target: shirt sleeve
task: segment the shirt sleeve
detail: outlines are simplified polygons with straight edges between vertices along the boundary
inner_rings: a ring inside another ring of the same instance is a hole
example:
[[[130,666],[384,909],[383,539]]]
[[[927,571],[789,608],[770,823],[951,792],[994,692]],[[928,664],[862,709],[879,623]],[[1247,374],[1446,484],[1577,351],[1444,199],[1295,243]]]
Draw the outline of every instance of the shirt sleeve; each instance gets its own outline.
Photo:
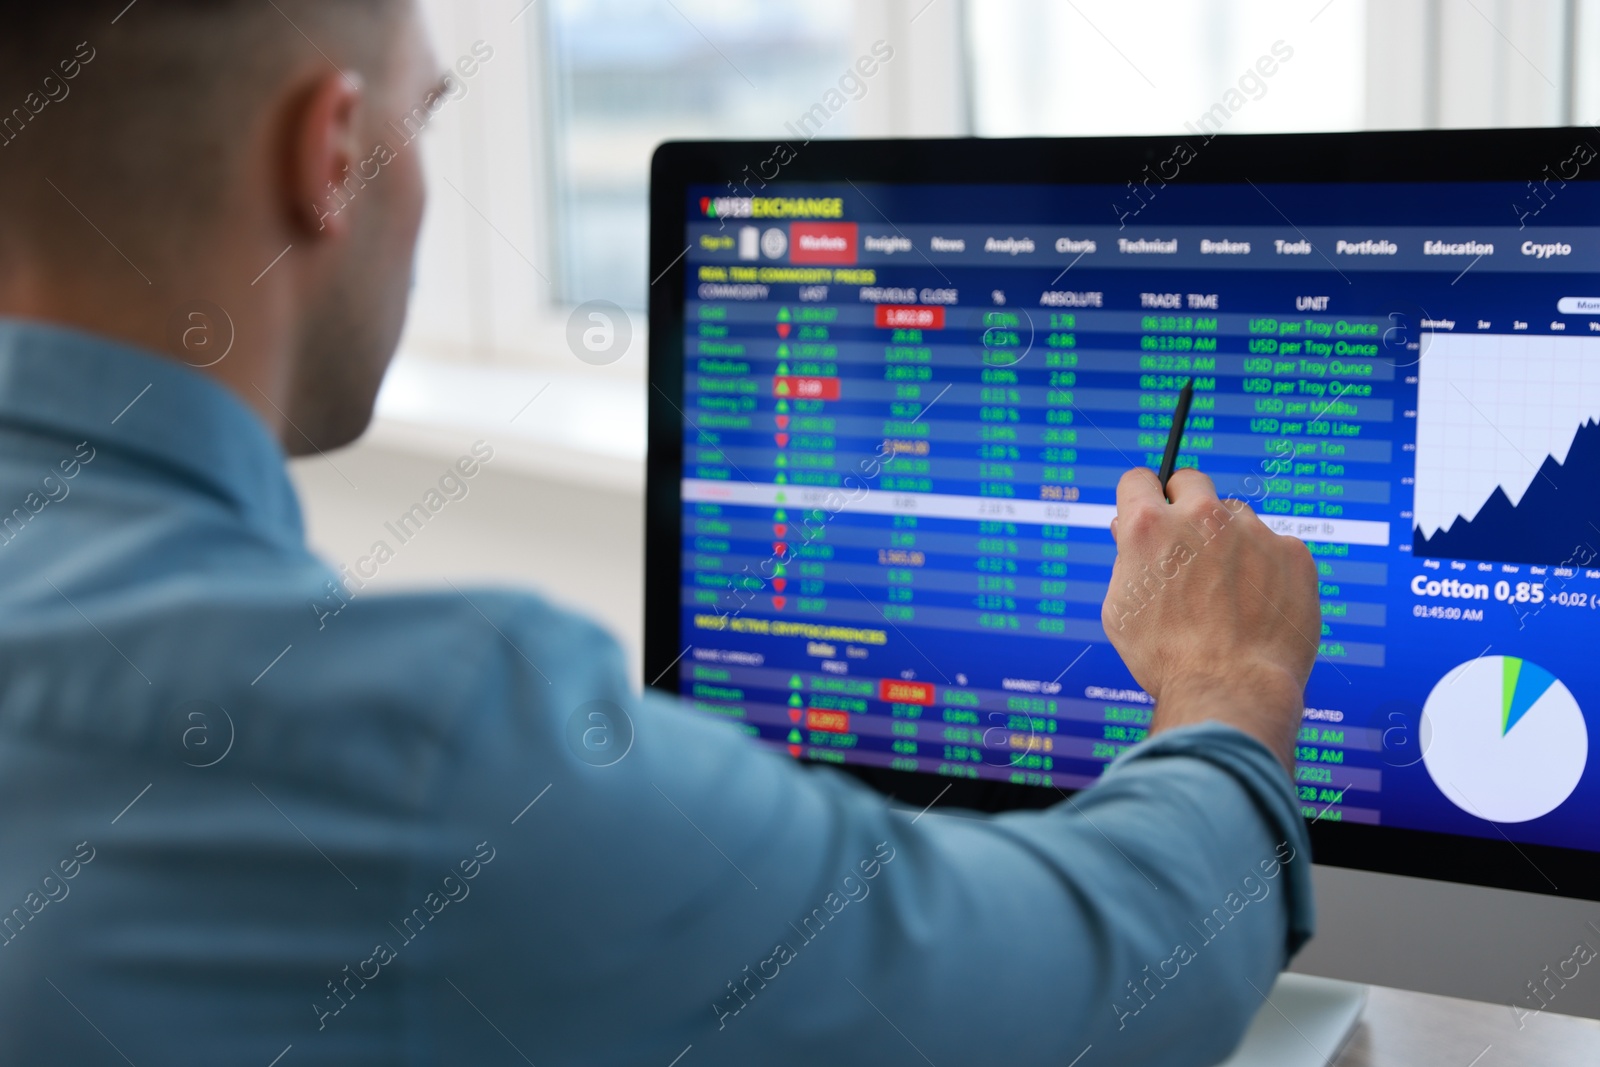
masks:
[[[572,624],[558,639],[511,616],[502,635],[525,651],[496,658],[481,699],[498,705],[464,756],[454,811],[515,810],[538,792],[539,800],[502,831],[495,864],[478,879],[480,929],[493,948],[483,1011],[551,1058],[597,1063],[668,1062],[688,1045],[696,1064],[993,1063],[1180,1065],[1216,1063],[1234,1046],[1287,960],[1312,933],[1310,858],[1306,830],[1284,769],[1259,742],[1217,723],[1176,729],[1128,749],[1093,787],[1044,810],[985,816],[958,810],[901,811],[845,773],[797,762],[748,740],[737,721],[719,722],[663,696],[630,694],[615,647],[588,624]]]

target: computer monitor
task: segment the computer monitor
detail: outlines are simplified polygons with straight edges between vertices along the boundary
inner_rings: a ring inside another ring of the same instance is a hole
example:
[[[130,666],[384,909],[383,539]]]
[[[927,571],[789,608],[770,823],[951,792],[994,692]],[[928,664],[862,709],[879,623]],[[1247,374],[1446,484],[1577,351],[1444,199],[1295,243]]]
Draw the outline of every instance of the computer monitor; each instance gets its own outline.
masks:
[[[1600,981],[1551,983],[1580,944],[1600,942],[1600,770],[1588,756],[1600,705],[1600,149],[1593,130],[1547,130],[1093,139],[675,143],[656,152],[652,189],[646,679],[798,760],[833,763],[907,804],[997,809],[1050,805],[1093,783],[1108,760],[1144,736],[1152,706],[1104,636],[1099,613],[1116,550],[1108,530],[1120,473],[1159,462],[1179,389],[1192,378],[1196,395],[1180,458],[1312,549],[1321,583],[1322,626],[1294,771],[1317,862],[1323,931],[1296,966],[1317,973],[1600,1018]]]

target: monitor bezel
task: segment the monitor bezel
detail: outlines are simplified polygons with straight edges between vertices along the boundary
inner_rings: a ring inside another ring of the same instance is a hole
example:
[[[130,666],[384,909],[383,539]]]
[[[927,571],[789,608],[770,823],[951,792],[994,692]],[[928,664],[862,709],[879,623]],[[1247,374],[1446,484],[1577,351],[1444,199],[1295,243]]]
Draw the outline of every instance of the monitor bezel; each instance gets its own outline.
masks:
[[[1127,182],[1172,156],[1177,143],[1197,141],[1191,134],[1109,138],[945,139],[671,142],[659,146],[652,160],[650,200],[649,379],[645,554],[644,678],[648,685],[676,694],[679,670],[689,650],[679,645],[683,367],[683,288],[688,270],[684,243],[689,187],[730,184],[758,192],[764,181],[875,182],[902,184],[1118,184]],[[1180,180],[1186,184],[1263,183],[1532,182],[1541,163],[1556,165],[1595,137],[1589,127],[1508,130],[1396,131],[1325,134],[1214,135],[1185,167]],[[1316,863],[1600,902],[1600,855],[1586,851],[1435,832],[1312,820],[1310,830]],[[843,764],[840,768],[902,804],[993,811],[1048,807],[1073,792]],[[764,178],[782,143],[789,150],[776,178]]]

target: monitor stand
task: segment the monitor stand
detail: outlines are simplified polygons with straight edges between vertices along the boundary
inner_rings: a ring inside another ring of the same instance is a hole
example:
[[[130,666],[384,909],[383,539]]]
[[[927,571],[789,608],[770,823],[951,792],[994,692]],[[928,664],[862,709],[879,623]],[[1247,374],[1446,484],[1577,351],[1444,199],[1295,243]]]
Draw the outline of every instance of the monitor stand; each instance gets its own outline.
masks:
[[[1285,972],[1272,987],[1268,1003],[1259,1010],[1238,1050],[1218,1067],[1324,1067],[1335,1059],[1354,1030],[1366,1002],[1368,989],[1366,985]]]

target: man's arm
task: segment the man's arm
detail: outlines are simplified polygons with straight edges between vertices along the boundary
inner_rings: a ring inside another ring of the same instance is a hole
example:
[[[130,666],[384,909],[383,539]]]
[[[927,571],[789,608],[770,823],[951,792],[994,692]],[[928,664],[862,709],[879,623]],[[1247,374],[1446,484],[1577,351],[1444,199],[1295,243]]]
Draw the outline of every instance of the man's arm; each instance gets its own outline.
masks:
[[[1196,470],[1180,470],[1169,480],[1170,504],[1153,472],[1138,467],[1125,474],[1118,485],[1118,513],[1111,528],[1119,550],[1101,617],[1106,632],[1134,676],[1157,703],[1151,734],[1191,722],[1220,721],[1239,728],[1269,747],[1292,773],[1294,743],[1302,718],[1304,690],[1317,652],[1321,627],[1315,566],[1303,541],[1271,532],[1242,499],[1219,500],[1210,478]]]
[[[1187,536],[1196,552],[1113,636],[1141,684],[1158,697],[1154,737],[1124,754],[1095,787],[1050,809],[985,818],[957,812],[897,813],[855,780],[754,748],[733,729],[654,698],[641,704],[628,694],[618,656],[589,629],[570,626],[553,645],[547,625],[508,616],[502,629],[553,676],[547,681],[507,654],[484,697],[541,714],[509,714],[473,747],[458,802],[512,807],[497,783],[516,780],[519,797],[550,788],[505,834],[480,917],[494,952],[475,955],[475,1004],[504,1027],[509,1016],[546,1055],[592,1063],[668,1063],[688,1046],[695,1063],[971,1063],[1192,1064],[1215,1062],[1237,1039],[1290,953],[1310,932],[1309,860],[1303,823],[1280,759],[1301,709],[1285,696],[1311,662],[1233,588],[1256,586],[1295,622],[1315,607],[1293,552],[1244,510],[1203,545],[1188,531],[1207,485],[1191,475],[1174,480],[1180,503],[1137,501],[1128,485],[1119,522],[1119,581]],[[608,767],[580,757],[572,743],[569,718],[592,700],[615,705],[632,725],[632,748]],[[1208,642],[1241,665],[1234,678],[1201,653]]]

